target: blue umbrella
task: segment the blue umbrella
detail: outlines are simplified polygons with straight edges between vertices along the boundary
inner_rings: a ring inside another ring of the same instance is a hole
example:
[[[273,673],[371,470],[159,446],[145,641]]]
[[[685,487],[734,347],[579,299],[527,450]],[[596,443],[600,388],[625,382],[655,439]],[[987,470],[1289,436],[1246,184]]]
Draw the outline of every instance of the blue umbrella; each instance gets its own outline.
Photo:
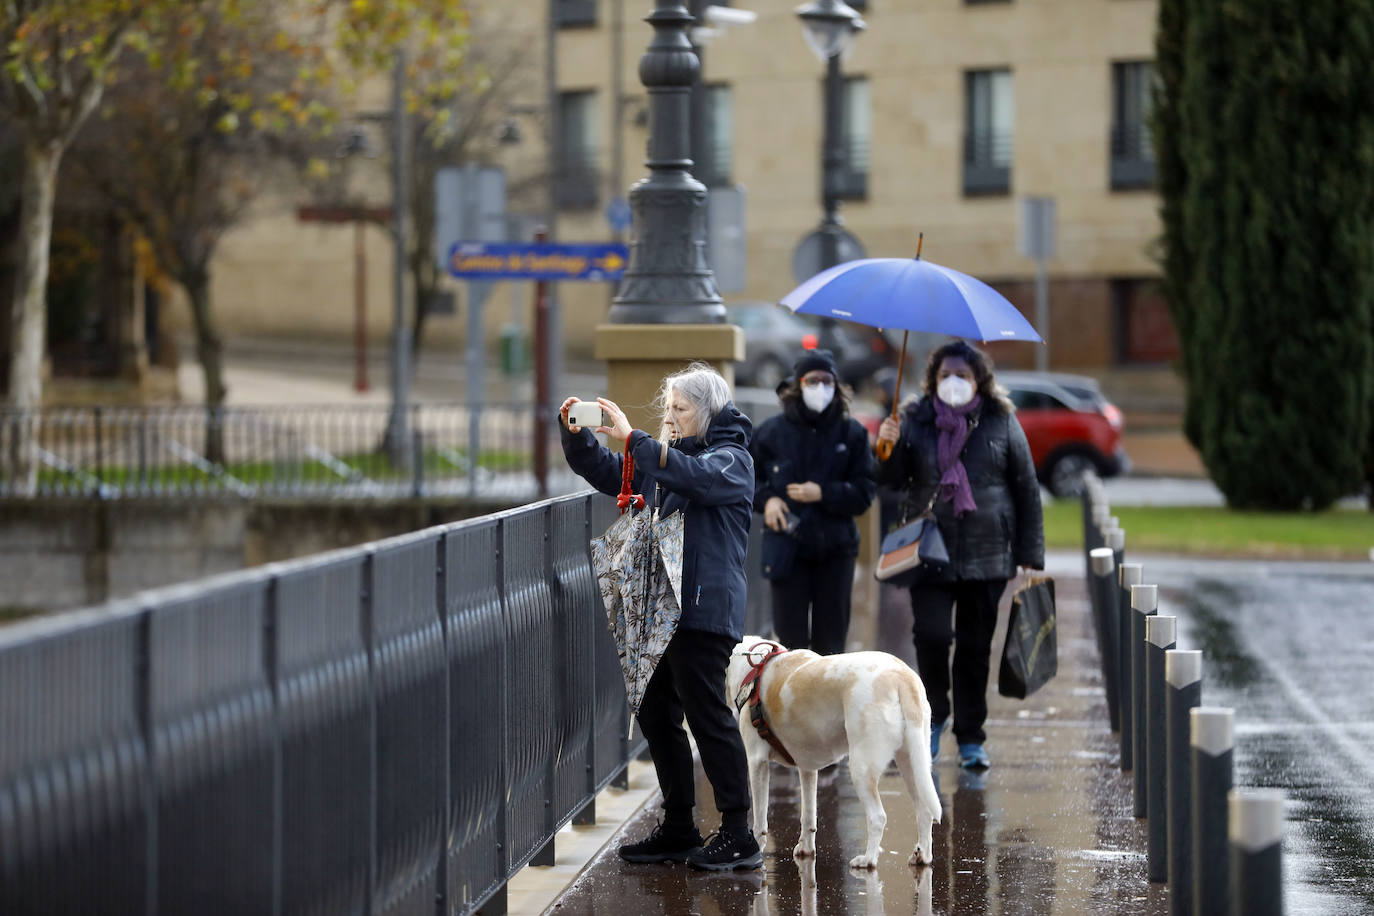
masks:
[[[928,332],[979,340],[1018,340],[1044,342],[1039,334],[1014,305],[988,285],[966,274],[920,259],[921,236],[915,259],[879,258],[848,261],[814,275],[779,301],[794,312],[842,319],[879,327]],[[896,419],[907,340],[905,332],[891,416]],[[879,456],[885,460],[890,452],[890,443],[880,442]]]
[[[986,342],[992,340],[1022,340],[1040,342],[1042,338],[1014,305],[992,288],[971,276],[918,258],[913,259],[891,258],[862,259],[839,264],[812,277],[781,299],[781,304],[795,312],[837,318],[878,327],[937,333]]]

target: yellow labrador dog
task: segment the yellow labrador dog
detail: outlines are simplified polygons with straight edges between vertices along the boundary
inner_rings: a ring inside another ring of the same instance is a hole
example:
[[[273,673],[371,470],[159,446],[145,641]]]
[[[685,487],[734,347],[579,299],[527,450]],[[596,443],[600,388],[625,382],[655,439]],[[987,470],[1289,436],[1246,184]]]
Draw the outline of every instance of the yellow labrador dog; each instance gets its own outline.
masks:
[[[875,868],[887,819],[878,784],[889,762],[895,758],[917,813],[918,841],[909,864],[920,865],[932,862],[932,828],[941,818],[941,803],[932,778],[929,748],[930,712],[922,681],[908,665],[888,653],[870,651],[821,656],[809,650],[785,650],[776,642],[748,636],[736,646],[727,669],[727,693],[739,711],[739,728],[748,754],[755,834],[762,845],[767,833],[769,762],[776,761],[799,769],[801,788],[801,838],[793,853],[798,859],[815,855],[817,770],[848,757],[852,781],[866,812],[868,842],[863,853],[849,860],[852,868]],[[765,726],[793,761],[785,760],[777,745],[771,745],[754,724],[760,705]]]

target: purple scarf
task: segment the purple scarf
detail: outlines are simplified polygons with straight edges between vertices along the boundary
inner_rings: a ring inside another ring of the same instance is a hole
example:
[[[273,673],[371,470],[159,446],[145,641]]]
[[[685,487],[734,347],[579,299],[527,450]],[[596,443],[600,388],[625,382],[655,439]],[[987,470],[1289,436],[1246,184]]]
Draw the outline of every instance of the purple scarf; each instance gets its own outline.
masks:
[[[968,416],[978,409],[982,397],[976,394],[968,403],[959,407],[952,407],[936,397],[932,397],[936,415],[936,426],[939,431],[937,447],[938,465],[941,476],[939,487],[939,497],[952,502],[956,517],[977,509],[966,470],[959,457],[970,435]]]

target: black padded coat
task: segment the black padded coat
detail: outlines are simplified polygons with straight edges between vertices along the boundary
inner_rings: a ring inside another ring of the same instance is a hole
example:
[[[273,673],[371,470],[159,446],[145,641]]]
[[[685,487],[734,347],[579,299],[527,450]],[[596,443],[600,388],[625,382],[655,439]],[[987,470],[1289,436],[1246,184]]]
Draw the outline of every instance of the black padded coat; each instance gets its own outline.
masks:
[[[802,524],[795,538],[763,528],[762,571],[767,580],[786,579],[797,561],[859,554],[859,532],[854,519],[868,508],[876,494],[872,454],[864,426],[844,413],[838,398],[819,415],[795,401],[785,405],[783,413],[766,421],[760,426],[750,446],[755,464],[754,512],[762,514],[769,498],[776,496],[786,500],[789,512],[799,516]],[[818,503],[799,503],[785,496],[788,483],[819,483],[822,495]]]
[[[985,399],[978,409],[977,424],[967,440],[962,456],[977,510],[956,518],[951,500],[936,499],[934,512],[950,556],[950,566],[943,573],[923,568],[919,581],[982,580],[1009,579],[1015,575],[1017,566],[1044,568],[1044,535],[1040,491],[1026,437],[1016,418],[1003,402]],[[879,483],[907,491],[916,515],[929,503],[940,479],[937,448],[939,431],[935,424],[935,408],[928,395],[902,409],[900,436],[888,461],[878,461],[877,476]]]

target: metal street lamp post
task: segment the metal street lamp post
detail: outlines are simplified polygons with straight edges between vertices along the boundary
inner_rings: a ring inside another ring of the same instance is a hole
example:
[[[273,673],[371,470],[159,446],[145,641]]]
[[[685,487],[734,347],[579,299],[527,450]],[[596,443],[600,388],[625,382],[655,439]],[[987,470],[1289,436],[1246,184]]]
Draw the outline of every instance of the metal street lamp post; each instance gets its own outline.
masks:
[[[820,236],[820,270],[840,264],[840,243],[844,233],[838,212],[845,155],[843,146],[844,84],[841,69],[841,59],[858,32],[867,26],[856,11],[841,0],[813,0],[797,9],[797,14],[804,24],[804,37],[814,53],[827,67],[824,89],[824,123],[821,194],[824,215],[818,231]]]
[[[725,310],[706,256],[706,187],[691,174],[691,88],[700,66],[687,32],[694,19],[680,0],[658,0],[657,7],[646,20],[655,30],[654,38],[640,61],[639,74],[649,96],[650,122],[647,165],[651,174],[634,185],[629,194],[634,230],[627,269],[610,309],[609,320],[611,324],[717,324],[725,321]]]

